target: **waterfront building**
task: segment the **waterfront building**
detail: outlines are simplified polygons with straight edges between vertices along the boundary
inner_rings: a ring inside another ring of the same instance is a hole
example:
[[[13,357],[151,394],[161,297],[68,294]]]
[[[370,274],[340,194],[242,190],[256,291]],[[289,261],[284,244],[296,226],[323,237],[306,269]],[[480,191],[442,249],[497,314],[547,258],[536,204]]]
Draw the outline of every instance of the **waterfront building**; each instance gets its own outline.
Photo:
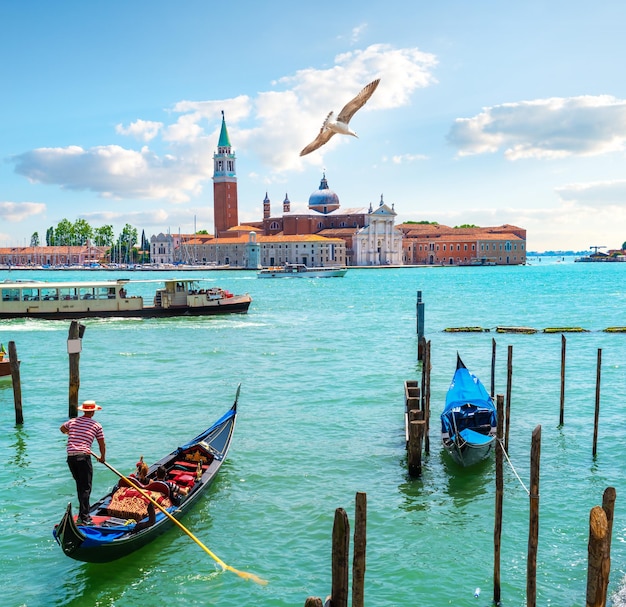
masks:
[[[83,245],[75,245],[24,247],[6,247],[0,248],[0,266],[28,266],[87,265],[106,261],[109,247],[92,245],[89,241]]]
[[[522,265],[526,263],[526,229],[506,224],[498,227],[472,228],[455,228],[438,224],[403,223],[397,227],[403,234],[403,256],[405,264],[450,265]]]
[[[170,234],[159,233],[157,236],[153,235],[150,239],[150,262],[156,264],[170,264],[174,263],[175,244],[173,236]]]
[[[307,212],[292,212],[288,194],[282,202],[282,214],[272,216],[270,199],[266,193],[263,203],[263,220],[259,222],[251,222],[250,225],[258,228],[263,236],[282,235],[286,236],[309,235],[342,240],[345,246],[346,265],[397,265],[402,263],[402,234],[394,228],[396,214],[395,210],[384,203],[382,195],[378,207],[374,210],[373,206],[342,209],[338,195],[330,188],[325,174],[323,174],[319,188],[309,196]]]
[[[356,231],[352,239],[353,243],[353,266],[402,265],[402,233],[394,226],[396,214],[393,205],[390,209],[385,203],[382,195],[377,209],[373,210],[371,204],[369,208],[367,225]]]
[[[342,239],[323,237],[316,235],[278,235],[264,236],[258,234],[258,230],[247,226],[235,226],[229,230],[219,239],[206,235],[187,235],[174,251],[173,262],[234,267],[250,269],[296,263],[312,266],[324,266],[345,265],[346,256],[345,243]]]

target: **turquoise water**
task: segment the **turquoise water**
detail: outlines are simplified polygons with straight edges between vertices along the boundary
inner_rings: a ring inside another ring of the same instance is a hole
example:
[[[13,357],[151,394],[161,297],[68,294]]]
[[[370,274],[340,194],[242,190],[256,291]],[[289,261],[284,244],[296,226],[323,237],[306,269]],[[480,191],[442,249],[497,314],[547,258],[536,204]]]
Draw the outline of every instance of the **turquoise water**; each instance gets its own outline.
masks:
[[[265,588],[219,569],[208,555],[177,529],[118,562],[102,565],[80,563],[65,557],[50,533],[69,500],[76,504],[74,485],[64,460],[65,437],[57,430],[67,415],[68,363],[66,350],[69,322],[1,321],[0,342],[15,341],[20,358],[25,424],[16,428],[10,382],[0,382],[1,525],[2,606],[120,607],[153,605],[298,606],[310,595],[325,597],[330,591],[331,533],[335,508],[344,507],[353,525],[355,492],[368,493],[366,603],[373,606],[491,605],[493,561],[494,461],[467,472],[454,466],[440,448],[438,418],[459,352],[467,366],[489,387],[492,339],[497,341],[496,392],[506,392],[507,346],[514,346],[509,455],[517,472],[528,487],[531,432],[542,425],[537,605],[583,606],[585,601],[589,512],[609,485],[617,489],[609,594],[620,591],[626,567],[625,442],[626,334],[604,334],[605,327],[626,325],[626,264],[578,264],[545,259],[521,268],[417,268],[352,270],[342,279],[257,280],[253,271],[198,272],[235,293],[249,292],[254,299],[248,315],[192,319],[87,321],[80,363],[80,400],[95,398],[104,409],[97,414],[106,431],[109,463],[129,473],[140,455],[152,462],[205,427],[230,407],[238,382],[242,384],[238,423],[229,457],[211,490],[182,522],[227,564],[269,580]],[[424,294],[426,337],[432,342],[431,449],[421,480],[407,477],[404,443],[403,381],[420,377],[416,354],[416,292]],[[525,605],[529,498],[511,470],[506,467],[501,577],[503,605]],[[565,425],[559,429],[561,336],[444,332],[445,327],[510,325],[536,327],[581,326],[590,332],[567,335]],[[159,278],[159,273],[12,272],[0,272],[0,279]],[[597,458],[592,457],[597,349],[602,348],[601,410]],[[103,493],[117,480],[109,470],[95,463],[93,498]],[[141,285],[142,293],[150,293],[154,285]]]

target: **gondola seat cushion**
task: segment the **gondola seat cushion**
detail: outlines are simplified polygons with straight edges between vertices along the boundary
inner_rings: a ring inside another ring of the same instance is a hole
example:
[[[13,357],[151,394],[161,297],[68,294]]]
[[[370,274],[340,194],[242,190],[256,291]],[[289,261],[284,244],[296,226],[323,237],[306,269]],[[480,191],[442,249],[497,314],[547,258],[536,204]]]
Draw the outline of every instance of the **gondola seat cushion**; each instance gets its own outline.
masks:
[[[138,521],[144,518],[148,515],[148,505],[149,501],[138,491],[131,487],[120,487],[113,495],[110,503],[107,509],[109,515],[125,519],[133,519]],[[160,492],[148,491],[144,491],[163,508],[169,508],[173,503]]]
[[[194,475],[182,470],[172,470],[169,475],[173,481],[179,485],[186,487],[191,487],[194,485],[195,479]]]

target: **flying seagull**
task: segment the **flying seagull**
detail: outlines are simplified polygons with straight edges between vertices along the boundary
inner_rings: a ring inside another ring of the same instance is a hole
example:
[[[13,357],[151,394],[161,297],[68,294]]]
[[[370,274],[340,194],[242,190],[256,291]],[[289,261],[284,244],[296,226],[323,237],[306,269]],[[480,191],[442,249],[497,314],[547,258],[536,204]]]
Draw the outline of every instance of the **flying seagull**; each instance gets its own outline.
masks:
[[[367,102],[378,86],[380,79],[376,79],[361,90],[358,95],[345,105],[335,120],[333,111],[330,112],[324,122],[318,135],[314,141],[308,145],[300,152],[300,156],[306,155],[319,148],[330,140],[335,133],[347,135],[351,135],[357,137],[357,134],[349,128],[349,122],[355,113]]]

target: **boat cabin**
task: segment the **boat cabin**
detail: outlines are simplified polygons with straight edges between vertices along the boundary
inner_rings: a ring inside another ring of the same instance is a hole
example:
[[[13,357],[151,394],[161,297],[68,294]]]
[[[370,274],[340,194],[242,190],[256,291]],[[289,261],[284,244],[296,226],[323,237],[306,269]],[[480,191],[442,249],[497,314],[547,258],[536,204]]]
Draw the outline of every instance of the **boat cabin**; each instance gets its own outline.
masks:
[[[219,314],[246,311],[252,299],[247,294],[235,296],[231,293],[218,287],[201,288],[202,281],[197,279],[136,280],[118,279],[117,281],[69,282],[40,282],[34,281],[12,282],[0,282],[0,318],[18,318],[27,317],[53,319],[92,317],[122,317],[126,315],[134,317],[171,316],[190,314]],[[145,286],[138,284],[159,282],[165,285],[156,290],[153,298],[146,298],[146,305],[141,293],[145,291]],[[128,287],[136,294],[129,295]]]

